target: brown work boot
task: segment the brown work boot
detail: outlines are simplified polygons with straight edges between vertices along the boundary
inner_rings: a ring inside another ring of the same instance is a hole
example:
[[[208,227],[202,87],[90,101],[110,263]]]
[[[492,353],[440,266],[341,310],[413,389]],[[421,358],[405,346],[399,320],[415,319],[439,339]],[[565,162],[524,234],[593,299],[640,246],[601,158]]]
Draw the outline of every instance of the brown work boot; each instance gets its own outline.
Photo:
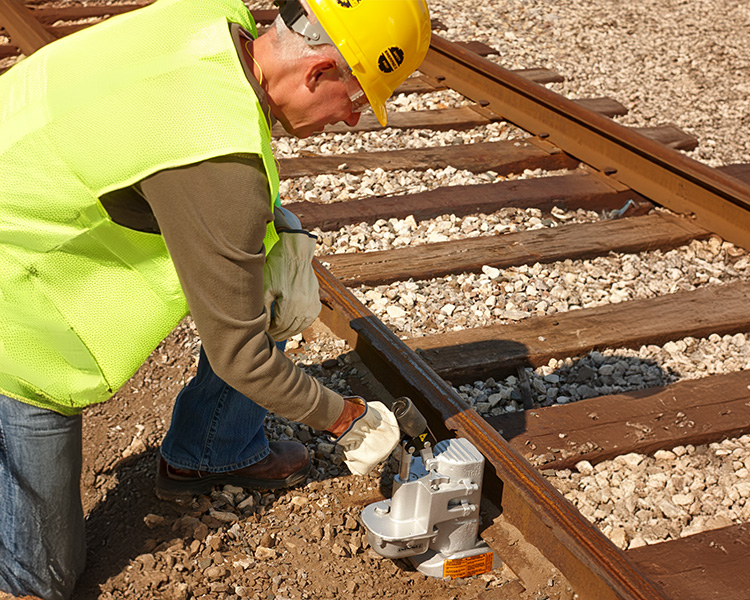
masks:
[[[160,455],[157,470],[155,492],[160,499],[180,503],[188,502],[193,496],[210,492],[214,485],[232,485],[248,489],[258,489],[269,490],[294,486],[305,480],[310,470],[311,462],[306,448],[302,443],[292,441],[269,442],[270,454],[260,461],[247,467],[223,473],[217,473],[177,468],[170,465]]]

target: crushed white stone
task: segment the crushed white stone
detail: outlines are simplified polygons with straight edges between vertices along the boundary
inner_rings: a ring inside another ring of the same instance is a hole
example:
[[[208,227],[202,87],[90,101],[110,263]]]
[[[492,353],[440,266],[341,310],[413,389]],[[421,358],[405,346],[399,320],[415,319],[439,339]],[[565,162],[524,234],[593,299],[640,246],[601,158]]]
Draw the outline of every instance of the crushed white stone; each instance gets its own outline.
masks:
[[[577,464],[575,470],[558,471],[551,480],[558,490],[621,549],[628,549],[750,521],[750,435],[698,447],[690,445],[658,451],[652,456],[629,454],[593,466],[585,460]]]
[[[353,288],[355,295],[395,331],[406,338],[517,321],[527,318],[657,296],[750,278],[750,257],[742,250],[713,236],[706,241],[693,241],[687,246],[668,251],[655,251],[638,254],[613,254],[586,260],[570,260],[497,269],[487,268],[481,273],[464,273],[427,280],[400,282],[372,287]],[[395,318],[387,314],[386,307],[396,302],[408,310],[407,314]],[[450,317],[439,314],[445,305],[453,305]],[[421,232],[426,239],[436,234],[428,230]],[[366,245],[365,239],[354,236],[360,246]]]

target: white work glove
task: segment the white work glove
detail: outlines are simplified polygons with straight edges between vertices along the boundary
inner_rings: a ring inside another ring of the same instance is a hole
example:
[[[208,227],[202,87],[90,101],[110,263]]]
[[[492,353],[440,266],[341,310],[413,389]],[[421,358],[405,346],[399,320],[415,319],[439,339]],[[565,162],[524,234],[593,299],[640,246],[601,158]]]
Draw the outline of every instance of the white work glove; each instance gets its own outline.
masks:
[[[380,462],[388,457],[400,440],[400,431],[396,418],[393,413],[380,402],[376,401],[366,403],[360,398],[349,398],[346,400],[360,403],[365,406],[365,412],[351,423],[349,427],[335,442],[343,447],[345,457],[344,461],[352,473],[360,475],[366,475]]]
[[[317,237],[301,228],[278,230],[279,240],[267,255],[264,270],[264,303],[270,320],[268,331],[272,338],[277,341],[285,340],[299,333],[309,326],[317,317],[321,310],[318,281],[312,266]],[[285,211],[287,215],[291,215],[296,221],[295,225],[300,223],[292,213]]]

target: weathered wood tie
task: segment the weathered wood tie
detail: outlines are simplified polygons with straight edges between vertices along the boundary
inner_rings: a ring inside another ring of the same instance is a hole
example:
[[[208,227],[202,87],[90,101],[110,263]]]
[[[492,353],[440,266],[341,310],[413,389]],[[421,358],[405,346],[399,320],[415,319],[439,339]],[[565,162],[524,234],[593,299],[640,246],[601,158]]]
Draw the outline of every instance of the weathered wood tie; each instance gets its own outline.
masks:
[[[428,244],[375,252],[327,255],[324,259],[332,273],[346,285],[375,285],[410,279],[422,280],[465,272],[480,272],[483,266],[502,268],[527,264],[546,263],[567,259],[578,260],[605,255],[611,252],[626,253],[675,248],[696,239],[708,238],[711,233],[682,218],[664,213],[653,213],[645,216],[583,224],[573,224],[527,231]]]
[[[510,325],[498,325],[452,332],[406,340],[406,344],[417,352],[439,375],[455,384],[472,382],[490,377],[504,377],[511,374],[519,366],[537,367],[548,363],[551,358],[560,359],[582,355],[592,350],[611,348],[636,348],[646,344],[662,345],[668,341],[690,336],[704,337],[714,333],[720,335],[740,333],[750,330],[750,315],[747,300],[750,295],[750,283],[741,282],[726,285],[714,286],[647,299],[631,300],[617,305],[617,310],[604,306],[571,311],[542,317],[532,317]]]
[[[681,381],[662,388],[651,388],[580,400],[569,404],[535,408],[486,418],[511,445],[536,466],[545,469],[574,468],[577,461],[586,460],[593,464],[632,452],[644,454],[688,444],[699,445],[741,436],[750,432],[750,371],[708,376],[698,380]]]

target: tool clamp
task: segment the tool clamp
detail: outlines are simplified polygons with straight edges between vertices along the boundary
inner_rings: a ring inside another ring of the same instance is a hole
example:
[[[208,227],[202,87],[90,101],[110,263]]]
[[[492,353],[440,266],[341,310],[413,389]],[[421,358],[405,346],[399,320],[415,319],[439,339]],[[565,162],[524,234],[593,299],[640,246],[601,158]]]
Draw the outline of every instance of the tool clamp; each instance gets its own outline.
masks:
[[[368,505],[362,510],[361,518],[371,547],[380,555],[390,558],[408,558],[418,570],[428,576],[457,578],[485,573],[501,565],[500,561],[483,541],[478,539],[479,515],[484,457],[469,441],[463,438],[444,440],[436,444],[424,418],[408,398],[402,397],[394,402],[392,408],[403,434],[399,473],[394,477],[392,498]]]

